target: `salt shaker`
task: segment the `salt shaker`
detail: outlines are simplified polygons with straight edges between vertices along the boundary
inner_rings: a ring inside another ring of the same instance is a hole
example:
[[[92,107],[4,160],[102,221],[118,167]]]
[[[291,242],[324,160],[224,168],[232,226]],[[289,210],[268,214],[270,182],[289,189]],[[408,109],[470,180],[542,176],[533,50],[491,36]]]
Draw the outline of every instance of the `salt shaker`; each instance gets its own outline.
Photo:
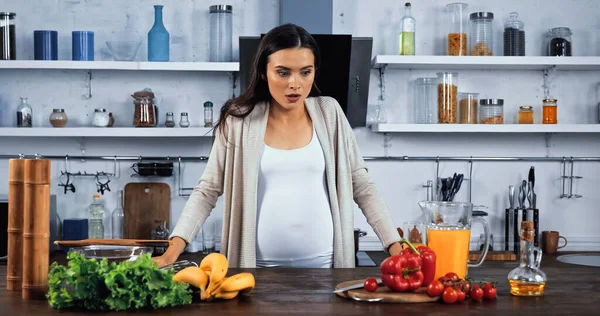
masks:
[[[186,112],[182,112],[181,114],[180,121],[179,123],[180,127],[186,128],[190,126],[190,123],[188,119],[188,113]]]

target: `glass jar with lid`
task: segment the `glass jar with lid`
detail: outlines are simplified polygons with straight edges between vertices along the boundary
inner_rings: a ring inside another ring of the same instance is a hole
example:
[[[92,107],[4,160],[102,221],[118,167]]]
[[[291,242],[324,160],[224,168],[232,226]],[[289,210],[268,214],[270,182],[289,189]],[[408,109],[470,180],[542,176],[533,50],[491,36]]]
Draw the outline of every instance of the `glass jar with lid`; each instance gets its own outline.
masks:
[[[204,104],[204,119],[205,127],[212,127],[213,125],[213,103],[209,101],[206,101]]]
[[[470,21],[471,27],[469,44],[470,42],[470,55],[475,56],[493,56],[493,38],[494,34],[493,29],[493,23],[494,15],[490,12],[475,12],[470,14]]]
[[[460,92],[458,93],[459,105],[459,124],[477,124],[478,120],[479,93]]]
[[[67,125],[68,119],[67,115],[64,110],[65,109],[53,109],[53,111],[49,118],[49,120],[52,126],[58,128],[63,127]]]
[[[503,41],[504,47],[504,56],[525,56],[525,38],[524,23],[518,20],[518,13],[512,11],[509,15],[509,19],[504,25]]]
[[[531,106],[521,106],[519,107],[518,118],[518,124],[533,124],[534,122],[534,116],[533,107]]]
[[[166,115],[165,127],[171,128],[175,126],[174,118],[173,113],[174,112],[167,112]]]
[[[468,16],[467,9],[468,5],[465,3],[451,3],[446,5],[447,16],[448,20],[448,33],[446,38],[447,46],[447,55],[452,56],[467,56],[467,44]]]
[[[437,73],[438,79],[438,91],[437,95],[438,107],[438,123],[457,123],[458,105],[458,73],[454,72],[441,72]]]
[[[232,5],[211,5],[209,8],[209,60],[212,62],[232,62],[232,43],[233,39],[232,34]]]
[[[557,27],[549,30],[546,35],[548,44],[548,56],[572,56],[572,42],[571,37],[573,34],[569,27]]]
[[[543,101],[542,112],[543,110],[542,117],[542,124],[557,124],[557,100],[555,99],[544,99]]]
[[[152,127],[156,126],[157,122],[158,108],[155,103],[155,96],[151,89],[147,88],[143,90],[135,92],[132,96],[134,99],[134,112],[133,125],[136,127]]]
[[[186,112],[182,112],[180,117],[180,121],[179,123],[180,127],[186,128],[190,126],[190,123],[188,119],[188,113]]]
[[[504,118],[503,99],[481,99],[480,104],[481,106],[479,110],[480,116],[480,124],[504,124]]]
[[[415,123],[420,124],[433,124],[438,123],[438,92],[437,87],[438,81],[438,77],[430,77],[426,78],[417,78],[415,81],[415,91],[414,89],[415,106],[414,110],[415,116]]]
[[[106,109],[95,109],[95,111],[92,119],[93,121],[93,125],[97,127],[107,127],[109,123],[110,118]]]

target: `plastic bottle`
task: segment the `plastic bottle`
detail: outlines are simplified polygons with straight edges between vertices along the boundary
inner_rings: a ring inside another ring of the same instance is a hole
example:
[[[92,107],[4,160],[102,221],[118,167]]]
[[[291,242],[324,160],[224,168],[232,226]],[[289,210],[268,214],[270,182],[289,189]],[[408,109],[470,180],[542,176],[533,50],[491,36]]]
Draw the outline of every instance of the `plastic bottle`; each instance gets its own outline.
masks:
[[[104,239],[104,226],[103,222],[104,218],[104,206],[100,200],[100,196],[96,194],[93,197],[93,202],[88,206],[89,214],[88,239]]]

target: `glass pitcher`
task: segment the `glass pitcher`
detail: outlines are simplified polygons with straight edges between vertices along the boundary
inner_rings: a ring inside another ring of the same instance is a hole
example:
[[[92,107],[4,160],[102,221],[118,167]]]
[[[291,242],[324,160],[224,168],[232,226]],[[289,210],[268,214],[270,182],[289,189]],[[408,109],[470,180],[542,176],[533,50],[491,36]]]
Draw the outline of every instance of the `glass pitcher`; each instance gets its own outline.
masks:
[[[467,278],[467,267],[475,267],[482,264],[487,254],[489,245],[490,236],[488,224],[483,218],[477,217],[472,217],[473,203],[464,202],[422,201],[418,203],[425,215],[427,224],[427,245],[435,252],[437,259],[435,280],[449,272],[454,272],[461,278]],[[478,260],[474,263],[469,261],[469,248],[472,222],[480,222],[484,229],[484,234],[485,238],[483,250]]]

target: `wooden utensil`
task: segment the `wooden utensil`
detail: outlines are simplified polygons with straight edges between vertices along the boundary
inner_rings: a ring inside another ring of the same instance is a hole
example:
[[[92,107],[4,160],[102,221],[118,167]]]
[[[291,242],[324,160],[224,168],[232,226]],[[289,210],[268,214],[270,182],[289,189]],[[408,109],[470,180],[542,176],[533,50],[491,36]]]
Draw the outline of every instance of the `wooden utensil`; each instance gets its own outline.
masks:
[[[9,202],[8,215],[8,226],[7,269],[7,290],[12,291],[21,291],[22,287],[22,280],[23,266],[22,262],[23,256],[23,237],[24,203],[24,167],[25,159],[11,159],[9,162],[9,179],[8,198]]]
[[[440,297],[429,297],[426,292],[426,288],[422,287],[415,292],[394,292],[384,286],[379,286],[375,292],[367,292],[364,288],[346,291],[347,292],[336,293],[338,296],[359,301],[375,302],[388,303],[428,303],[437,301]],[[339,283],[336,287],[336,289],[363,283],[364,279],[362,280],[355,280]]]
[[[131,239],[87,239],[83,240],[69,240],[55,241],[54,243],[62,247],[81,247],[95,245],[109,245],[132,246],[167,246],[171,244],[171,240],[153,240]]]
[[[166,227],[169,228],[170,216],[170,188],[168,184],[164,183],[128,183],[124,189],[124,235],[125,239],[151,239],[151,232],[156,226],[154,221],[166,222]]]

